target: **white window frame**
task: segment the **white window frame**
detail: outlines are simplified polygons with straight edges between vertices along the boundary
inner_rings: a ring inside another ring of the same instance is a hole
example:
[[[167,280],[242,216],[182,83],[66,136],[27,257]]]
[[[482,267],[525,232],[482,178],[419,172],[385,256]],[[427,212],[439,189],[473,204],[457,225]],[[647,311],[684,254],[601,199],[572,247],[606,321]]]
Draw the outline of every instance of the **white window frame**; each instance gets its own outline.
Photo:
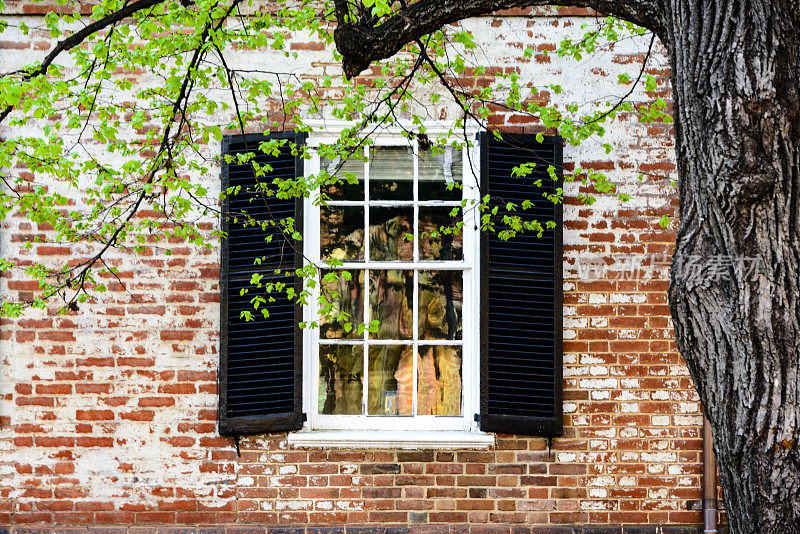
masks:
[[[303,431],[289,435],[289,442],[296,445],[315,446],[338,443],[353,446],[380,446],[405,444],[411,447],[434,445],[442,447],[475,446],[491,446],[493,437],[479,432],[474,415],[479,413],[480,357],[480,215],[470,201],[480,200],[480,155],[474,129],[468,134],[473,146],[462,149],[463,198],[468,200],[463,227],[463,256],[461,261],[415,263],[415,274],[422,269],[440,269],[445,265],[462,271],[464,297],[462,312],[462,416],[412,416],[327,415],[318,413],[319,371],[319,328],[304,328],[303,381],[303,408],[308,417]],[[304,252],[307,262],[324,265],[320,260],[320,218],[319,191],[304,201]],[[315,147],[335,143],[338,138],[338,128],[332,129],[326,124],[327,130],[310,134],[307,144],[312,157],[305,164],[306,177],[320,171],[320,160]],[[373,146],[413,146],[415,157],[418,152],[418,141],[408,141],[400,129],[388,129],[375,136]],[[343,268],[408,269],[408,264],[369,261],[369,251],[365,249],[365,262],[346,262]],[[316,304],[319,288],[317,287],[304,310],[304,320],[319,322]],[[415,219],[420,205],[437,205],[443,201],[417,201],[417,180],[414,181]],[[447,130],[432,127],[427,130],[432,137]],[[428,340],[412,341],[413,346],[437,344]],[[363,201],[353,201],[353,205],[363,205],[368,214],[366,193]],[[418,176],[418,159],[414,157],[414,176]],[[418,258],[417,237],[413,257]],[[413,379],[415,399],[417,381]],[[365,293],[370,280],[365,280]],[[414,305],[414,318],[419,313]],[[415,236],[419,231],[415,220]],[[365,163],[365,178],[368,171]]]

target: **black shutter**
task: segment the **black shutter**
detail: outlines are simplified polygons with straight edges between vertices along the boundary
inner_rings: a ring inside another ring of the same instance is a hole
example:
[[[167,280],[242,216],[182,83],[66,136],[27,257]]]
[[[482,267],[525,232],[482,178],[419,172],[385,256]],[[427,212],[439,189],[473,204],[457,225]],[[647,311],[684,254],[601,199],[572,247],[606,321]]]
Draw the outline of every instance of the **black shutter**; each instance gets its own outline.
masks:
[[[545,231],[541,238],[529,231],[502,242],[497,233],[483,232],[481,246],[481,399],[480,428],[485,431],[532,435],[561,435],[562,428],[562,206],[542,197],[543,192],[551,193],[562,184],[562,141],[560,137],[546,136],[540,144],[534,135],[503,134],[502,142],[488,131],[480,136],[482,194],[491,194],[491,204],[499,207],[495,228],[498,233],[504,227],[499,221],[509,201],[515,203],[518,209],[512,212],[526,220],[537,220],[544,226],[546,221],[556,221],[555,229]],[[522,163],[536,163],[533,174],[524,177],[512,177],[512,169]],[[559,182],[552,181],[547,170],[549,165],[555,165]],[[533,209],[521,210],[524,199],[534,203]],[[533,183],[541,178],[541,188]]]
[[[273,171],[257,178],[252,164],[222,163],[222,188],[241,186],[238,192],[226,197],[223,203],[222,227],[228,236],[222,243],[221,274],[221,313],[219,395],[219,434],[232,435],[301,429],[304,418],[302,411],[302,333],[297,325],[302,319],[302,307],[276,291],[270,294],[252,287],[250,283],[253,272],[264,275],[262,282],[283,282],[294,285],[298,294],[301,289],[299,280],[292,276],[274,274],[277,269],[291,272],[302,265],[302,243],[294,241],[284,233],[281,221],[292,216],[296,230],[302,232],[303,198],[282,199],[253,190],[257,183],[272,184],[274,178],[294,178],[303,174],[303,159],[292,153],[291,143],[303,144],[306,135],[287,132],[268,135],[226,136],[222,144],[222,155],[255,152],[254,161],[261,165],[269,164]],[[275,138],[287,140],[277,156],[262,154],[258,148],[261,141]],[[265,304],[270,316],[265,318],[254,310],[251,300],[255,295],[273,296],[276,301]],[[240,317],[242,310],[252,310],[254,321],[246,321]],[[264,223],[275,223],[264,228],[247,223],[248,217]],[[241,296],[241,290],[247,288],[249,292]]]

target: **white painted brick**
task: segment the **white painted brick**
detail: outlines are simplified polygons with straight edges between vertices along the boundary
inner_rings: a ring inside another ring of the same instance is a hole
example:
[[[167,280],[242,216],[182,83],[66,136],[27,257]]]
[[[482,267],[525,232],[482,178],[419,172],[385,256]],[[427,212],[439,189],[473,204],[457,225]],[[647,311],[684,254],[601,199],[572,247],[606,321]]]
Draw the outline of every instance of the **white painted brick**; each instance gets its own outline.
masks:
[[[634,389],[639,389],[639,380],[636,378],[621,378],[620,383],[621,387],[625,388]]]
[[[639,412],[639,404],[634,402],[624,402],[620,404],[620,408],[623,413],[635,413]]]
[[[652,415],[651,418],[651,424],[658,426],[668,426],[670,423],[670,417],[667,415]]]
[[[677,461],[677,455],[673,452],[657,452],[659,453],[642,452],[641,457],[642,461],[649,462],[665,463]]]
[[[590,366],[589,370],[589,374],[593,376],[603,376],[608,375],[608,368],[607,366],[603,366],[593,365],[595,366]]]
[[[588,486],[595,487],[608,487],[613,486],[615,482],[614,477],[610,476],[597,476],[595,477],[589,477]]]
[[[605,378],[601,379],[598,378],[594,379],[580,379],[580,387],[586,389],[613,389],[617,387],[618,383],[617,379],[613,378]]]
[[[689,416],[675,415],[674,418],[674,424],[677,426],[698,426],[702,425],[702,415]]]
[[[566,463],[575,462],[577,458],[576,453],[572,452],[558,452],[557,457],[559,462]]]

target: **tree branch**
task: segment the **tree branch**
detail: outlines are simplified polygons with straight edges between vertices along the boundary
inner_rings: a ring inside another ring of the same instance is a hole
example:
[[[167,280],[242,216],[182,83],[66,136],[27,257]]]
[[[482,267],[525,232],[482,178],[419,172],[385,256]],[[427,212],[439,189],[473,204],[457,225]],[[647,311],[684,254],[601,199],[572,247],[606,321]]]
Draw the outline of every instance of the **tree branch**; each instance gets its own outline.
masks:
[[[601,121],[606,117],[617,110],[633,93],[638,85],[646,69],[648,61],[650,57],[656,36],[653,34],[650,41],[647,52],[644,57],[640,71],[637,77],[629,90],[625,95],[621,97],[615,105],[598,116],[587,122],[589,124]]]
[[[371,25],[365,21],[352,22],[343,0],[338,0],[336,10],[338,26],[333,35],[337,48],[343,56],[343,67],[346,77],[351,78],[362,72],[373,62],[393,56],[406,44],[435,31],[448,24],[471,17],[485,15],[501,9],[550,5],[553,0],[420,0],[402,7],[382,23],[376,26]],[[590,8],[628,20],[651,30],[665,40],[663,8],[657,0],[567,0],[558,3],[565,5]]]
[[[121,217],[115,230],[96,254],[72,268],[80,267],[79,273],[70,277],[55,290],[51,295],[63,288],[77,287],[78,291],[66,305],[71,305],[88,279],[91,270],[98,261],[104,261],[103,257],[106,251],[117,244],[117,240],[133,218],[148,195],[147,185],[154,182],[158,171],[162,168],[161,157],[166,152],[171,154],[171,132],[175,123],[170,123],[165,126],[158,152],[153,158],[153,168],[147,175],[146,179],[133,204],[128,209],[127,214]],[[215,25],[210,20],[198,38],[198,43],[186,68],[184,78],[180,89],[171,109],[171,116],[175,117],[182,110],[180,120],[175,129],[176,135],[180,134],[187,119],[185,107],[188,103],[190,94],[194,86],[194,70],[207,52],[206,47],[211,31],[218,31],[233,10],[243,0],[234,0],[226,12]],[[144,2],[153,0],[141,0]]]

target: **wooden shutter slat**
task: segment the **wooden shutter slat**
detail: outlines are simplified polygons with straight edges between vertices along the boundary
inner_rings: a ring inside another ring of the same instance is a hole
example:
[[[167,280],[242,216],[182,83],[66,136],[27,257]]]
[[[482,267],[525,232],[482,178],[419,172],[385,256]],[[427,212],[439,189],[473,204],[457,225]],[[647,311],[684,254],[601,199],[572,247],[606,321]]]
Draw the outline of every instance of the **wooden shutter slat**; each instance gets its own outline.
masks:
[[[278,221],[293,216],[295,229],[302,231],[302,199],[285,199],[257,194],[250,188],[258,183],[272,184],[273,178],[294,178],[303,174],[302,159],[292,154],[289,142],[302,143],[305,137],[292,132],[269,135],[230,136],[223,139],[223,155],[254,152],[258,155],[253,159],[261,165],[269,164],[274,171],[257,178],[250,164],[223,163],[222,187],[241,186],[240,192],[224,200],[222,225],[227,237],[222,243],[221,310],[219,403],[219,425],[221,435],[231,435],[296,430],[302,428],[302,337],[298,324],[302,319],[301,307],[281,294],[273,291],[274,302],[268,302],[269,317],[265,318],[255,311],[250,301],[258,292],[250,284],[251,275],[257,272],[264,276],[262,282],[279,281],[294,285],[299,293],[299,281],[290,276],[273,274],[276,269],[291,271],[303,264],[299,244],[293,244],[280,228],[270,224],[265,229],[245,223],[245,218],[237,214],[244,212],[258,222]],[[277,157],[258,153],[258,146],[261,141],[275,138],[288,140]],[[254,321],[246,321],[239,316],[244,310],[253,311]],[[241,295],[241,289],[249,289],[248,293]],[[272,236],[271,242],[264,241],[267,236]]]
[[[542,143],[537,142],[534,135],[503,134],[503,142],[490,133],[480,135],[482,193],[490,193],[493,204],[499,206],[501,216],[508,201],[519,205],[514,214],[528,220],[536,219],[544,226],[548,220],[556,221],[556,228],[544,231],[542,238],[528,232],[503,242],[494,232],[482,235],[481,342],[481,410],[479,421],[482,430],[527,435],[559,435],[562,431],[562,208],[541,196],[543,192],[552,193],[561,183],[554,183],[547,170],[549,165],[554,165],[560,178],[562,166],[562,139],[546,135]],[[530,161],[538,164],[528,177],[512,177],[512,168]],[[523,200],[532,201],[534,208],[521,210]],[[541,187],[534,184],[534,180],[541,180]]]

